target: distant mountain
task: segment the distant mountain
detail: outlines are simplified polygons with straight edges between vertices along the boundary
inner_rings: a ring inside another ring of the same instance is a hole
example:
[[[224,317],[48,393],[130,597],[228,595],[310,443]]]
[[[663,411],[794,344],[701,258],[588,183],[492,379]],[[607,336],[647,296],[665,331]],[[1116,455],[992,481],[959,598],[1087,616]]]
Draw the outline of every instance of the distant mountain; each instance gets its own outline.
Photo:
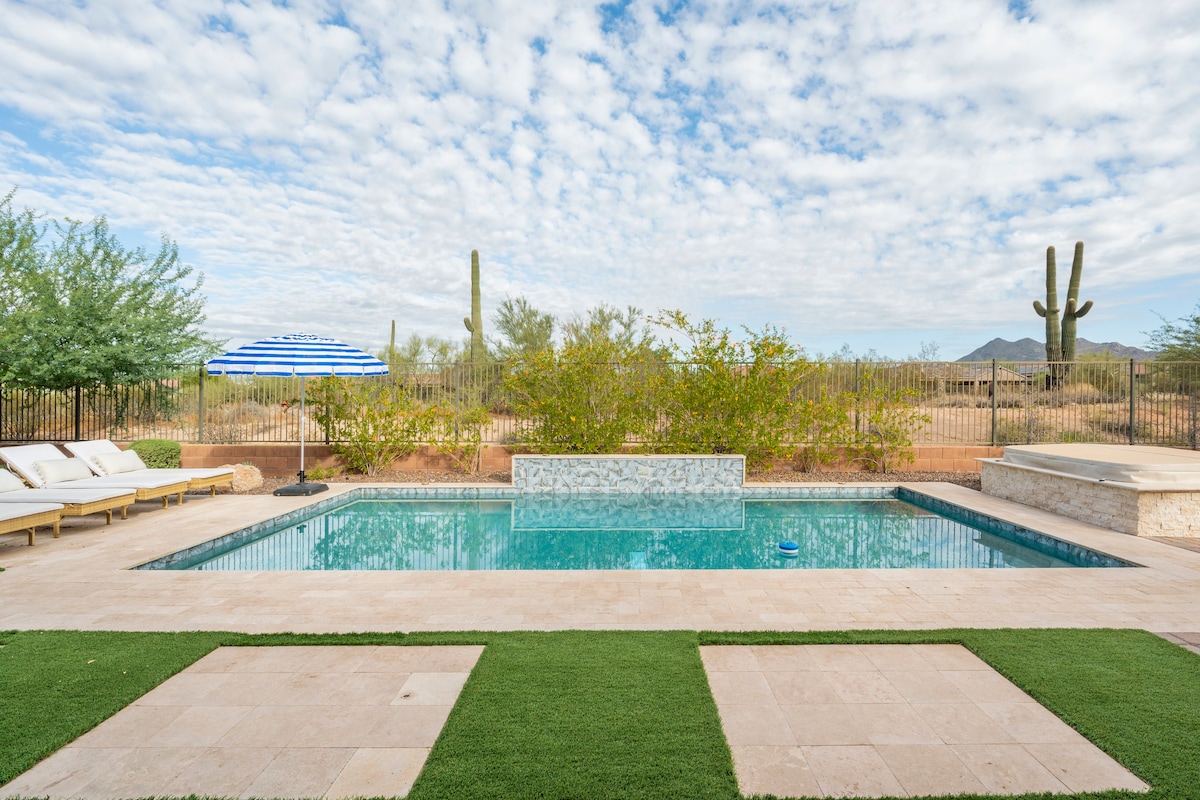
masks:
[[[1045,344],[1030,338],[1024,338],[1014,342],[997,338],[957,360],[961,362],[980,362],[995,359],[1003,361],[1040,361],[1045,359]],[[1079,356],[1108,352],[1113,359],[1130,359],[1145,360],[1154,358],[1154,353],[1139,348],[1125,346],[1115,342],[1103,343],[1095,343],[1078,337],[1076,349]]]

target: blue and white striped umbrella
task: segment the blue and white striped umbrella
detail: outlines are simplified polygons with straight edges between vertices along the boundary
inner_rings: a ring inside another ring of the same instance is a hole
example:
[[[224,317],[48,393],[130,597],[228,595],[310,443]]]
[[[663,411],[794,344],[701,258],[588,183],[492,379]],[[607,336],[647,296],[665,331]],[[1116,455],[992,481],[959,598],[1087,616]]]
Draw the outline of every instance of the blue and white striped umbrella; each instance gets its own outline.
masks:
[[[209,375],[247,375],[301,377],[341,376],[347,377],[388,375],[388,364],[338,340],[305,334],[295,334],[264,339],[244,346],[208,361],[206,367]]]
[[[308,483],[304,467],[305,445],[305,395],[304,378],[330,376],[355,377],[387,375],[389,370],[386,363],[338,340],[305,334],[295,334],[264,339],[247,345],[206,362],[206,372],[211,375],[240,375],[301,377],[300,436],[300,467],[298,484],[275,490],[276,495],[309,495],[327,488],[324,484]]]

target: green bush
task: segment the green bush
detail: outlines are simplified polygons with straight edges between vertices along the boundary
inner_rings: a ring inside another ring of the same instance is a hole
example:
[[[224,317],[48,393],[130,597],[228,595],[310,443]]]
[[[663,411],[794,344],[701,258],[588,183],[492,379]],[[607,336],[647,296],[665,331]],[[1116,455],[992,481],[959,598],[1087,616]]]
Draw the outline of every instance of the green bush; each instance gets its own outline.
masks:
[[[433,419],[431,440],[438,452],[450,457],[457,466],[467,473],[473,473],[477,470],[482,447],[483,427],[491,421],[486,407],[466,404],[446,403],[429,409]]]
[[[418,444],[428,440],[434,421],[434,415],[430,410],[422,409],[402,385],[391,382],[371,379],[328,377],[315,382],[311,395],[316,412],[314,416],[327,435],[333,453],[342,459],[348,468],[372,476],[390,467],[394,461],[414,451]]]
[[[693,325],[681,311],[664,312],[654,321],[689,340],[689,346],[670,345],[676,368],[662,373],[653,385],[652,399],[662,421],[652,438],[655,451],[670,453],[744,453],[749,468],[769,468],[773,459],[792,456],[796,428],[806,428],[814,405],[800,400],[796,390],[803,379],[817,369],[787,337],[785,333],[768,325],[760,334],[747,330],[747,342],[734,342],[729,329],[718,329],[711,319]]]
[[[513,412],[525,422],[518,441],[536,452],[548,454],[618,452],[631,439],[638,439],[648,427],[650,416],[646,401],[642,364],[632,362],[619,343],[607,337],[597,337],[589,341],[565,345],[559,349],[550,348],[528,356],[507,375],[505,385]]]
[[[172,440],[151,438],[132,441],[128,448],[136,452],[148,468],[167,468],[172,469],[179,468],[181,463],[181,446],[179,442]]]
[[[889,467],[910,463],[916,458],[911,449],[913,432],[923,423],[928,424],[931,418],[914,407],[915,390],[907,388],[905,377],[894,370],[873,367],[862,369],[858,391],[846,395],[854,410],[855,430],[847,450],[848,457],[865,463],[876,471],[887,472]]]
[[[795,461],[796,468],[802,472],[812,472],[833,463],[843,456],[842,450],[854,440],[851,398],[846,393],[837,391],[825,380],[819,378],[828,373],[828,365],[819,364],[812,376],[819,379],[805,382],[801,387],[802,396],[800,402],[806,406],[797,421],[796,438],[801,445],[797,451]]]

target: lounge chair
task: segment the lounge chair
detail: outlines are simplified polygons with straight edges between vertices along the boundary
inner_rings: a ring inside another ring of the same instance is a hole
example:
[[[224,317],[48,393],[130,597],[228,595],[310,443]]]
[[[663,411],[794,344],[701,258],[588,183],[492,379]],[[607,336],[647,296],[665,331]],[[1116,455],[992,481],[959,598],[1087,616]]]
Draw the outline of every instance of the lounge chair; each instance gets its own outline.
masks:
[[[106,513],[106,524],[111,524],[113,510],[120,509],[122,519],[127,518],[127,510],[137,498],[132,489],[112,487],[108,488],[29,488],[15,473],[0,468],[0,504],[37,502],[62,504],[64,508],[63,516],[81,516],[102,512]]]
[[[0,534],[22,531],[27,532],[29,546],[34,546],[36,527],[40,525],[53,525],[54,536],[58,536],[64,507],[57,503],[12,503],[0,505]]]
[[[179,468],[175,469],[147,468],[135,451],[122,450],[108,439],[77,442],[64,443],[64,447],[74,456],[83,459],[97,476],[107,476],[115,474],[128,475],[151,475],[174,476],[187,479],[191,490],[209,490],[211,496],[215,496],[216,488],[223,485],[232,485],[236,472],[229,468]],[[123,469],[128,466],[133,469]]]
[[[82,459],[68,457],[52,444],[36,444],[0,448],[0,457],[11,470],[35,487],[74,488],[125,488],[133,491],[138,500],[162,499],[163,508],[167,507],[170,495],[176,495],[180,505],[189,485],[188,480],[179,476],[144,476],[118,474],[104,477],[93,477],[92,471]]]

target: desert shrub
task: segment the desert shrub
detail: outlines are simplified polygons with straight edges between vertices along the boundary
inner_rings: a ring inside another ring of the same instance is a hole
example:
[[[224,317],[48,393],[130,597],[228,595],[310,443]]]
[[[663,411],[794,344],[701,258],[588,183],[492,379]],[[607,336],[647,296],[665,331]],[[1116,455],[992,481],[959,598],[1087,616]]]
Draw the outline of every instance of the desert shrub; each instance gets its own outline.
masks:
[[[735,342],[729,329],[719,329],[711,319],[693,325],[681,311],[664,312],[654,321],[686,338],[688,345],[671,344],[674,368],[658,373],[652,383],[651,399],[660,421],[650,438],[655,451],[673,453],[744,453],[749,467],[768,467],[773,459],[790,457],[794,451],[795,432],[813,407],[799,398],[797,388],[801,380],[816,369],[787,338],[784,332],[769,326],[757,333],[747,330],[747,341]]]
[[[1112,415],[1099,415],[1093,418],[1091,424],[1093,429],[1108,435],[1121,441],[1129,441],[1131,428],[1127,413]],[[1135,419],[1132,427],[1134,440],[1149,440],[1154,438],[1154,431],[1152,426],[1143,419]]]
[[[811,472],[828,465],[842,456],[842,450],[853,438],[854,425],[851,414],[852,403],[846,393],[836,391],[821,377],[825,370],[825,365],[817,365],[811,380],[802,385],[803,395],[801,401],[805,406],[797,421],[796,440],[806,444],[797,450],[795,458],[796,468],[803,472]]]
[[[181,461],[181,445],[177,441],[165,439],[148,438],[130,442],[129,449],[135,451],[148,468],[179,468]]]
[[[312,481],[319,482],[326,481],[339,475],[342,471],[341,467],[336,465],[327,467],[319,466],[310,467],[306,469],[306,478]]]
[[[1089,405],[1110,402],[1115,399],[1119,399],[1119,395],[1114,395],[1088,383],[1079,382],[1061,385],[1039,393],[1038,400],[1040,404],[1052,407],[1058,407],[1074,405]]]
[[[203,432],[203,441],[213,443],[237,443],[245,441],[254,441],[265,431],[270,431],[276,423],[279,410],[278,406],[266,407],[252,401],[246,401],[218,407],[206,411]]]
[[[991,397],[985,393],[965,393],[945,394],[937,397],[932,403],[935,407],[944,408],[988,408],[991,404]]]
[[[861,373],[857,391],[846,394],[852,406],[855,425],[854,434],[847,446],[847,455],[852,459],[862,461],[878,471],[886,472],[889,464],[910,463],[916,458],[912,450],[912,434],[919,425],[929,423],[932,419],[915,406],[916,393],[884,371],[874,367],[865,367]]]
[[[630,353],[611,337],[600,336],[527,355],[522,363],[513,367],[506,376],[505,387],[513,413],[524,422],[517,434],[517,441],[535,452],[550,454],[579,453],[612,453],[621,450],[628,440],[640,438],[651,422],[647,406],[644,364],[629,360]]]
[[[468,473],[476,472],[482,445],[483,427],[490,422],[488,409],[482,406],[469,406],[458,404],[446,404],[432,408],[433,422],[431,434],[431,442],[439,452],[450,457],[457,467]]]
[[[373,476],[386,469],[396,460],[414,451],[418,443],[428,440],[434,421],[433,413],[420,407],[402,385],[388,381],[354,378],[326,377],[314,382],[312,394],[313,405],[318,409],[314,416],[326,433],[332,450],[350,469]]]
[[[1022,388],[1015,388],[1001,387],[996,396],[996,408],[1023,408],[1031,403],[1031,393],[1028,389]],[[989,397],[985,406],[990,406],[990,399]]]
[[[1053,426],[1044,420],[1036,407],[1029,407],[1026,411],[1015,418],[1006,418],[997,421],[995,432],[995,440],[997,445],[1022,444],[1030,444],[1051,441],[1055,438],[1055,432]]]

